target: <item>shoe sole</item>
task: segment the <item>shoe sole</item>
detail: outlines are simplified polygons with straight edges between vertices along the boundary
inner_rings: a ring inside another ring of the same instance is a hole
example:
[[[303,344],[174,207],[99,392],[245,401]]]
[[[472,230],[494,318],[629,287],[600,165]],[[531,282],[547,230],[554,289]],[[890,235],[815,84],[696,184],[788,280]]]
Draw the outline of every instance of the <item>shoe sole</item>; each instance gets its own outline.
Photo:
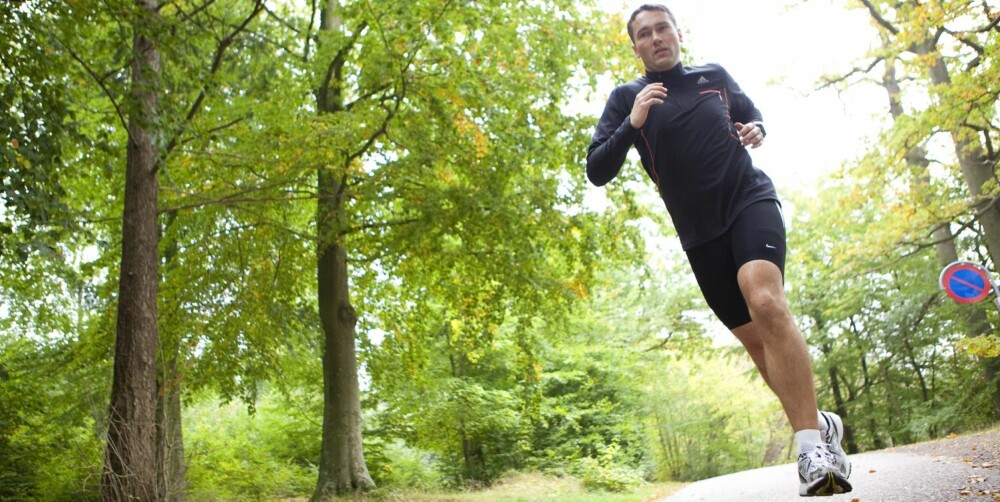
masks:
[[[825,476],[816,480],[810,485],[804,486],[805,490],[800,490],[800,495],[805,496],[828,496],[845,493],[852,491],[852,486],[847,480],[831,472]]]

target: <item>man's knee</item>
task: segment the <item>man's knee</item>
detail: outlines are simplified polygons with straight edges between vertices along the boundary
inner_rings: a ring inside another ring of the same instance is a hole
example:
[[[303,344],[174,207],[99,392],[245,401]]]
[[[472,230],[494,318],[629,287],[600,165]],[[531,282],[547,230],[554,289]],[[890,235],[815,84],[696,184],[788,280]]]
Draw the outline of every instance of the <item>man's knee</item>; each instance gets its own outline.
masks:
[[[782,323],[790,321],[791,315],[789,308],[783,294],[769,290],[765,288],[756,289],[745,292],[747,304],[754,321],[764,326],[768,326],[778,323]],[[770,330],[764,330],[765,333]]]

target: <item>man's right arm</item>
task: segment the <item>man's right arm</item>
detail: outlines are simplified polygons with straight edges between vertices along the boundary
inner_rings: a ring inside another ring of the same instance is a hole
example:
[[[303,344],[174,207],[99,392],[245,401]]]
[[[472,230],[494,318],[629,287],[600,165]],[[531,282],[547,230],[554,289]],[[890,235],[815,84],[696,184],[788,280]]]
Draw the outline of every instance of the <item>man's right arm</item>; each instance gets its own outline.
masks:
[[[592,139],[587,156],[587,177],[595,186],[603,186],[616,177],[624,163],[629,149],[639,134],[639,130],[631,126],[630,118],[631,109],[626,105],[620,94],[620,89],[616,89],[609,98]]]

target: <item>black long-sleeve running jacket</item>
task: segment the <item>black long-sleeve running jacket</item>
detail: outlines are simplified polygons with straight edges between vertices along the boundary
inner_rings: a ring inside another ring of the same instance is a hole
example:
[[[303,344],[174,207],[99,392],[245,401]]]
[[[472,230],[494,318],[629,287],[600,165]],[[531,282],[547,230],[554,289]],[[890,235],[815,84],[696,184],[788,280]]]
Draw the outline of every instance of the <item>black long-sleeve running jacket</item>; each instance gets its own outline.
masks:
[[[646,172],[658,187],[685,250],[707,242],[724,233],[740,211],[755,202],[778,198],[773,184],[767,175],[753,166],[751,156],[741,144],[734,122],[748,123],[761,120],[761,114],[726,71],[719,65],[688,67],[680,65],[666,72],[647,72],[645,76],[618,87],[611,93],[590,144],[587,160],[587,176],[597,187],[606,184],[618,175],[631,145],[635,145]],[[650,107],[646,122],[640,130],[632,127],[629,116],[637,94],[651,82],[662,82],[668,90],[664,103]]]

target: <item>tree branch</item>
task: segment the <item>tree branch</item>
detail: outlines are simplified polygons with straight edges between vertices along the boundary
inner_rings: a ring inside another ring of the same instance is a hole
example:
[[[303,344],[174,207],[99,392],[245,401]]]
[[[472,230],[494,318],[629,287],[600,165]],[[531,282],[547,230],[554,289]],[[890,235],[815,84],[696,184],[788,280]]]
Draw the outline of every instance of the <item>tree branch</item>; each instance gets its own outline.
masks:
[[[982,5],[984,14],[989,21],[991,22],[976,31],[980,33],[984,33],[989,31],[996,30],[1000,31],[1000,14],[997,15],[996,18],[990,20],[990,7],[987,1],[983,0]]]
[[[866,67],[855,67],[847,73],[835,78],[824,78],[821,82],[822,84],[816,90],[821,90],[849,80],[852,76],[860,74],[866,75],[872,71],[881,62],[885,61],[885,56],[881,56],[869,62],[871,63]]]
[[[900,260],[916,254],[925,249],[931,248],[939,244],[951,241],[957,238],[962,231],[967,230],[972,230],[975,223],[987,212],[993,209],[1000,201],[1000,197],[990,197],[988,203],[974,211],[972,218],[965,222],[957,222],[950,219],[933,227],[927,235],[933,235],[937,230],[955,223],[959,224],[959,230],[955,232],[950,232],[948,237],[925,242],[901,241],[900,244],[906,246],[913,246],[912,250],[905,253],[900,257]]]
[[[159,209],[159,214],[163,214],[171,212],[213,206],[234,207],[242,204],[249,203],[290,202],[318,199],[318,196],[312,195],[310,196],[294,196],[272,197],[232,197],[228,196],[220,198],[205,198],[199,201],[186,203]]]
[[[214,75],[219,71],[226,51],[235,40],[238,35],[244,31],[251,21],[264,11],[264,7],[263,0],[255,0],[254,8],[244,21],[225,37],[220,41],[215,53],[213,59],[209,74]],[[204,85],[185,117],[185,122],[190,123],[200,110],[207,95],[207,90]],[[168,144],[162,157],[166,157],[177,146],[178,142],[179,132],[168,143]]]
[[[279,24],[287,28],[297,35],[301,35],[302,33],[299,29],[283,18],[271,9],[265,6],[263,6],[266,13],[277,20]]]
[[[663,338],[660,342],[646,349],[645,352],[651,352],[655,350],[665,349],[673,337],[673,333],[669,333],[667,337]]]
[[[379,128],[375,130],[358,150],[348,155],[345,160],[345,166],[349,166],[350,163],[364,155],[374,144],[378,139],[387,132],[389,124],[400,108],[405,94],[405,90],[395,96],[395,105],[392,109],[386,110],[386,114]],[[405,89],[405,79],[400,83]]]
[[[966,71],[971,71],[981,64],[982,58],[985,53],[985,49],[978,43],[966,36],[966,32],[956,32],[943,27],[939,30],[943,33],[947,33],[962,44],[971,48],[977,54],[966,66]]]
[[[181,14],[181,18],[186,21],[192,20],[199,12],[206,9],[210,6],[215,3],[216,0],[208,0],[201,5],[197,7],[189,13],[178,7],[177,11]],[[159,8],[160,10],[167,5],[171,3],[163,3]]]
[[[400,87],[400,91],[392,95],[395,101],[395,105],[387,113],[380,126],[357,151],[347,156],[346,165],[365,154],[374,144],[377,139],[387,133],[389,124],[392,118],[397,114],[406,95],[406,80],[405,76],[423,45],[428,42],[430,30],[425,30],[424,36],[419,42],[410,46],[409,57],[399,70],[397,81]],[[453,0],[448,0],[442,6],[434,20],[440,18],[451,6]],[[391,46],[380,26],[378,28],[385,46],[391,50]],[[375,17],[370,0],[365,4],[373,18]],[[383,95],[383,106],[385,100],[390,97]],[[345,187],[345,182],[340,185]],[[375,91],[369,94],[374,95]]]
[[[131,132],[123,112],[120,106],[108,88],[103,81],[87,64],[69,45],[65,43],[57,36],[53,36],[67,51],[75,61],[81,65],[87,73],[99,86],[112,104],[121,123],[123,128],[126,132],[131,142]]]
[[[317,4],[317,0],[311,0],[311,12],[307,29],[305,35],[305,37],[302,60],[304,63],[309,61],[312,37],[312,30],[317,17],[317,13],[319,12],[319,8]]]
[[[347,235],[373,229],[388,228],[403,226],[419,222],[422,219],[416,218],[406,218],[408,219],[386,221],[375,223],[367,223],[347,228],[342,231],[339,235]]]
[[[227,123],[209,129],[204,133],[209,135],[227,129],[236,125],[251,117],[253,115],[249,114],[246,116],[237,118]],[[183,145],[195,139],[195,135],[185,139],[178,139],[175,146]]]
[[[871,15],[876,21],[880,25],[895,35],[899,35],[899,30],[881,15],[870,0],[861,0],[862,4],[868,9]]]

